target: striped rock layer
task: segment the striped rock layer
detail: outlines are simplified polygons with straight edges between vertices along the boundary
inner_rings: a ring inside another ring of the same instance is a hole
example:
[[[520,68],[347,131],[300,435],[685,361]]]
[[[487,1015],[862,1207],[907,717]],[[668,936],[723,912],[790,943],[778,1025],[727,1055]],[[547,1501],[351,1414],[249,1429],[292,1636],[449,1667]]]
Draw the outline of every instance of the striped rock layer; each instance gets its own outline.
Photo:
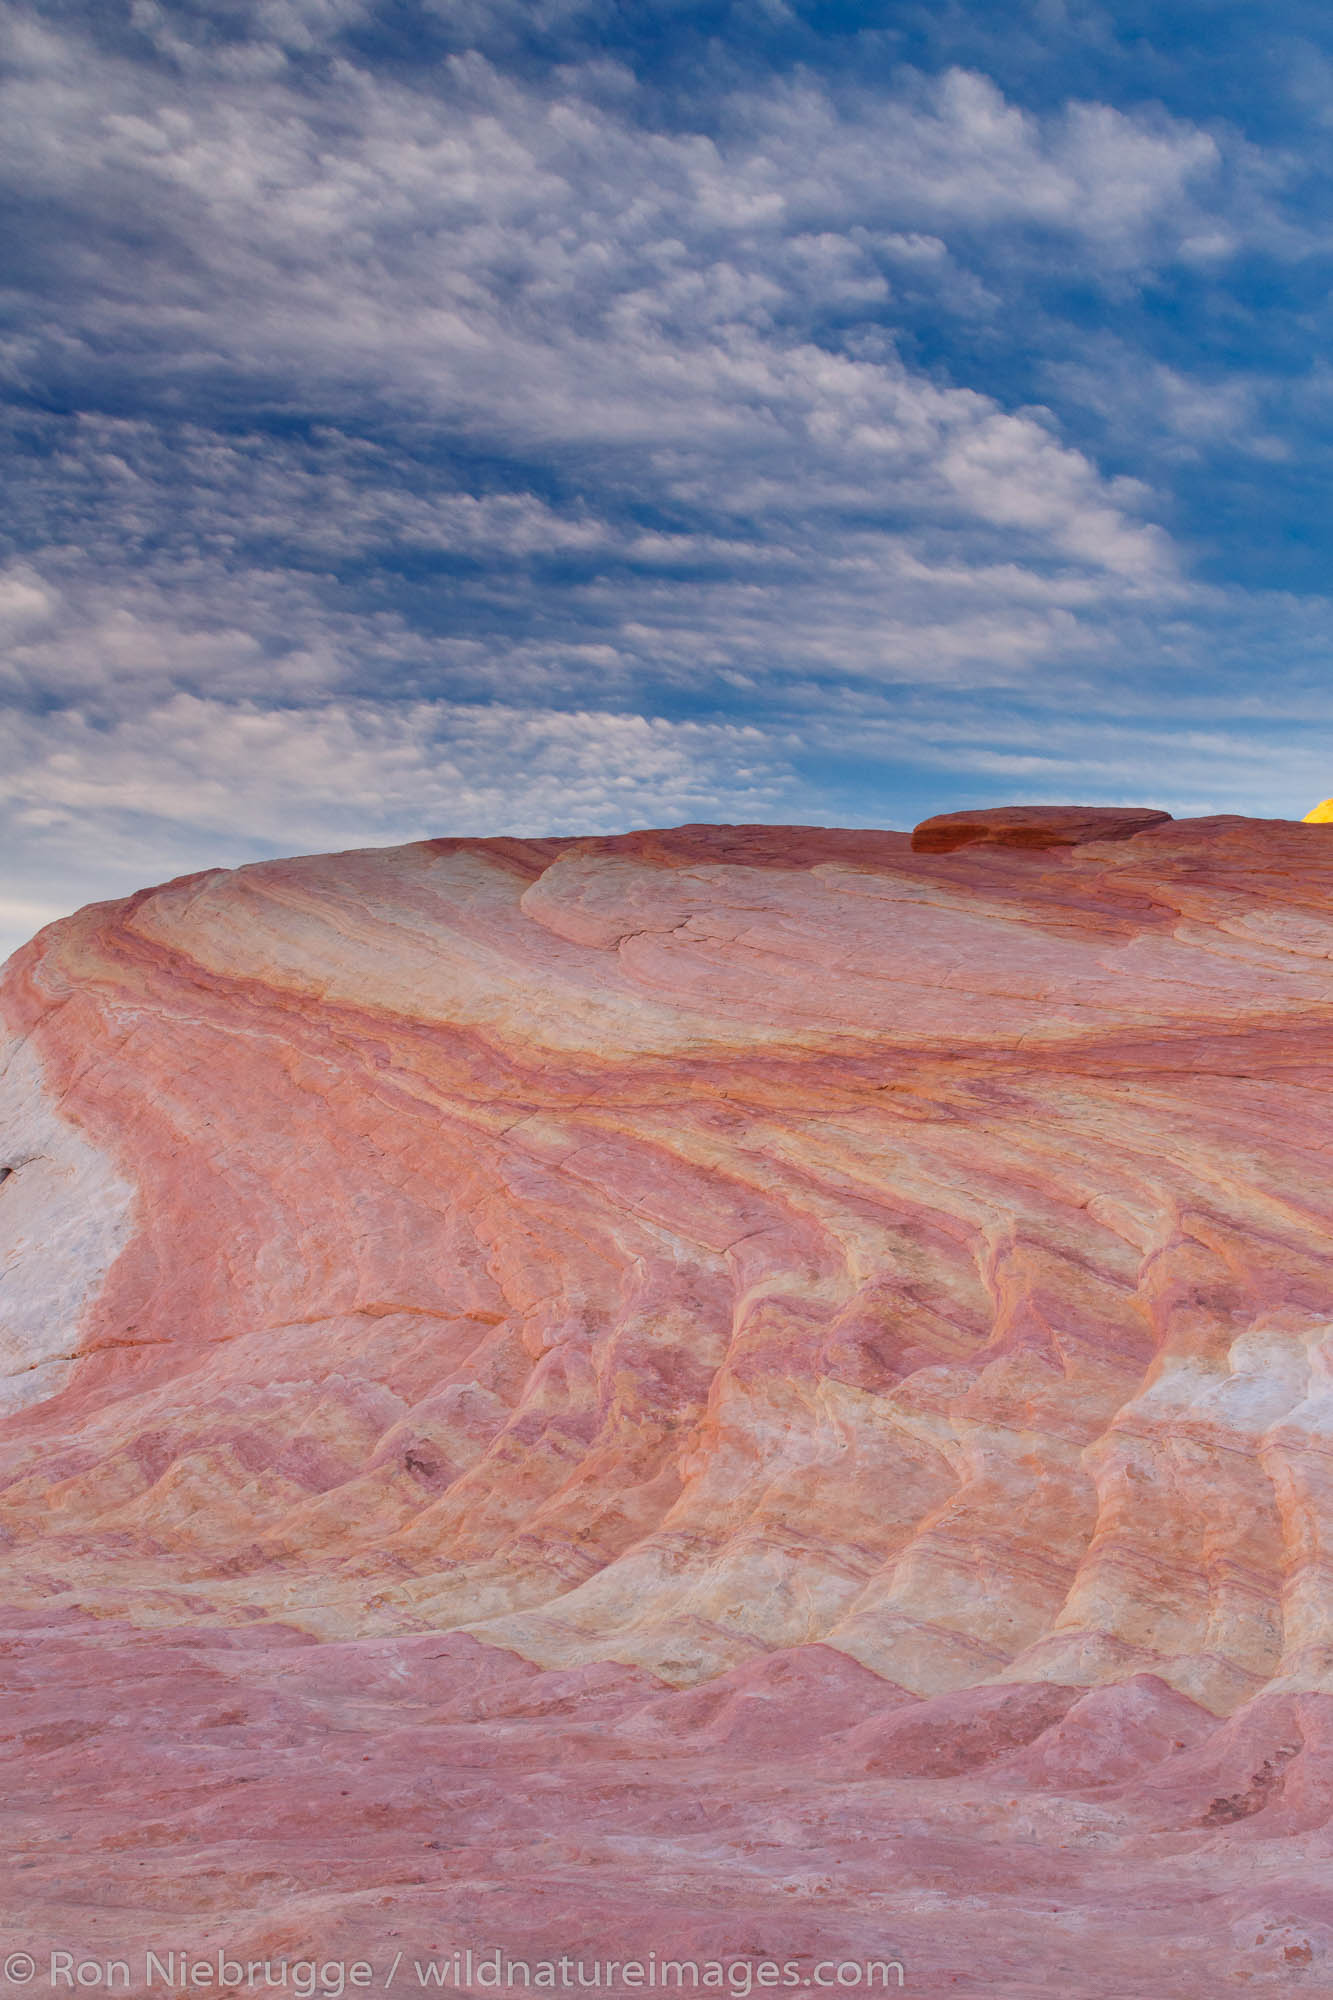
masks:
[[[1333,828],[1126,811],[1013,809],[930,821],[913,836],[800,828],[689,828],[604,839],[440,841],[197,875],[58,923],[9,962],[0,993],[0,1582],[25,1708],[13,1754],[46,1759],[109,1853],[117,1838],[114,1727],[166,1790],[160,1921],[181,1921],[177,1847],[206,1788],[249,1758],[298,1760],[219,1865],[232,1926],[277,1923],[256,1857],[294,1799],[346,1859],[376,1771],[489,1767],[497,1800],[528,1795],[535,1757],[605,1800],[608,1771],[642,1773],[617,1827],[642,1858],[558,1854],[560,1810],[527,1862],[510,1929],[682,1909],[717,1944],[719,1862],[664,1831],[663,1785],[677,1817],[722,1791],[752,1866],[747,1911],[774,1905],[807,1941],[897,1938],[922,1991],[1085,1994],[1207,1992],[1234,1960],[1255,1992],[1320,1973],[1333,1933],[1318,1865],[1333,1807],[1333,1179]],[[854,1872],[866,1825],[903,1840],[898,1900]],[[487,1821],[461,1841],[503,1893],[515,1844]],[[369,1881],[353,1868],[328,1921],[364,1943]],[[455,1905],[432,1861],[412,1889],[436,1929]],[[1278,1901],[1251,1889],[1256,1841],[1284,1857]],[[357,1728],[374,1744],[342,1769],[328,1742]],[[94,1890],[74,1872],[51,1897],[81,1910]],[[1067,1955],[1070,1921],[1097,1949]]]

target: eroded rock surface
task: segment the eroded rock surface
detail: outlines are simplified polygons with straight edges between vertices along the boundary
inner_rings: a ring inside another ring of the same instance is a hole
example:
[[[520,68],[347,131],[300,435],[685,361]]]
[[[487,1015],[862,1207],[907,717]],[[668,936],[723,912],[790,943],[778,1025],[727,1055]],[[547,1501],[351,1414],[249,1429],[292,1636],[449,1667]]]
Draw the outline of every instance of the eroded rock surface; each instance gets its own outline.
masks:
[[[1,1587],[8,1610],[13,1813],[44,1842],[9,1926],[53,1941],[178,1936],[351,1957],[472,1934],[505,1948],[606,1938],[673,1955],[902,1957],[915,1992],[1137,1996],[1271,1990],[1333,1978],[1333,1903],[1323,1885],[1333,1812],[1333,1188],[1327,1173],[1333,1027],[1333,830],[1319,825],[1031,807],[930,822],[916,834],[705,827],[586,841],[444,841],[212,873],[79,913],[16,955],[0,988]]]

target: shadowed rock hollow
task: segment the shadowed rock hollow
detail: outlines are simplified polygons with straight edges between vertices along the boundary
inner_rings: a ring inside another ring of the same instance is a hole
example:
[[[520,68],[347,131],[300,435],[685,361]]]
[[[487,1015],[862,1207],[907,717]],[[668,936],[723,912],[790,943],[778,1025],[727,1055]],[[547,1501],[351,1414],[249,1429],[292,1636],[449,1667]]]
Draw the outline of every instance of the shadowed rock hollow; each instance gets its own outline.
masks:
[[[1031,808],[944,816],[914,834],[706,826],[593,840],[447,840],[200,875],[68,918],[11,960],[0,989],[0,1368],[9,1749],[30,1798],[12,1831],[43,1843],[8,1929],[68,1944],[163,1937],[353,1957],[389,1939],[732,1956],[902,1957],[915,1992],[1135,1996],[1278,1990],[1332,1974],[1332,1478],[1333,827],[1109,809]]]

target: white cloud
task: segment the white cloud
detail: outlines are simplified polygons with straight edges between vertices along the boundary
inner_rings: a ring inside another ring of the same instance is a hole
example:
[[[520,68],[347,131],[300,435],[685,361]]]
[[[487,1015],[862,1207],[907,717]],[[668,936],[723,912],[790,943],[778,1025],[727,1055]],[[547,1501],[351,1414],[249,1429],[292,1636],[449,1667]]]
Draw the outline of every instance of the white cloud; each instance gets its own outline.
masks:
[[[948,233],[1009,225],[1058,231],[1088,271],[1160,255],[1201,224],[1200,190],[1217,174],[1217,142],[1191,127],[1084,104],[1041,122],[1007,104],[988,79],[958,71],[892,99],[839,100],[811,82],[736,95],[721,136],[644,130],[601,67],[541,91],[504,77],[476,56],[453,60],[438,96],[343,65],[314,100],[278,79],[177,88],[64,44],[27,42],[27,73],[15,85],[11,170],[104,218],[104,250],[83,249],[87,288],[70,300],[60,339],[118,349],[151,338],[168,373],[185,380],[208,364],[325,385],[329,393],[394,401],[525,448],[597,444],[686,454],[726,505],[728,470],[833,449],[839,476],[874,502],[891,454],[916,477],[950,437],[1003,419],[992,400],[913,376],[893,359],[849,361],[811,343],[808,328],[833,305],[875,316],[892,293],[895,266],[947,264]],[[163,245],[148,284],[118,239],[151,211]],[[936,483],[931,501],[966,514],[971,486]],[[1011,442],[1006,482],[1022,483],[1029,468]],[[1084,549],[1128,546],[1100,530],[1082,537]],[[1099,517],[1121,503],[1105,492],[1093,499]]]
[[[2,6],[13,78],[0,92],[0,173],[46,210],[26,256],[42,294],[0,359],[18,383],[93,389],[134,416],[38,420],[41,447],[16,455],[11,500],[24,552],[0,572],[0,699],[10,703],[0,794],[36,885],[129,882],[229,856],[451,831],[802,812],[795,766],[804,751],[937,762],[935,743],[987,782],[1101,783],[1096,750],[948,735],[911,721],[910,690],[1082,702],[1151,663],[1191,673],[1249,644],[1252,658],[1316,656],[1329,635],[1326,609],[1268,601],[1239,618],[1234,598],[1190,583],[1157,490],[1109,471],[1044,408],[952,380],[895,336],[908,301],[968,322],[982,355],[1002,313],[1052,270],[1119,299],[1176,264],[1282,238],[1267,204],[1276,172],[1222,129],[1081,101],[1036,116],[966,68],[873,91],[797,75],[702,100],[693,128],[666,120],[625,70],[603,60],[520,81],[473,53],[405,77],[335,44],[363,0],[242,0],[226,18],[134,0],[134,22],[163,60],[139,61]],[[1263,448],[1256,393],[1176,367],[1148,370],[1103,343],[1045,375],[1114,424],[1160,429],[1182,453],[1244,424]],[[558,31],[576,5],[529,7],[443,8],[452,32]]]
[[[86,823],[95,815],[142,815],[225,836],[240,825],[249,839],[272,844],[334,840],[350,836],[421,837],[430,832],[539,831],[558,825],[607,831],[629,812],[684,817],[731,797],[741,805],[772,806],[782,787],[770,745],[755,725],[693,722],[589,710],[571,712],[486,704],[338,702],[300,709],[220,702],[180,693],[166,702],[100,728],[78,710],[15,724],[0,776],[0,799],[17,821]]]
[[[846,741],[846,721],[852,720],[863,755],[906,758],[922,773],[935,772],[952,805],[1009,801],[1139,804],[1166,808],[1178,817],[1241,812],[1260,817],[1298,818],[1333,790],[1333,758],[1327,748],[1333,728],[1333,699],[1311,700],[1296,713],[1283,714],[1256,697],[1239,716],[1233,707],[1199,694],[1166,700],[1152,716],[1128,718],[1087,682],[1071,687],[1064,712],[992,703],[982,717],[969,716],[961,703],[946,712],[923,713],[920,706],[889,713],[858,703],[849,714],[828,713],[816,727],[824,742]]]
[[[297,710],[179,694],[104,726],[76,708],[52,717],[13,717],[0,752],[0,835],[10,856],[29,863],[49,886],[47,900],[10,899],[0,906],[0,945],[14,946],[43,921],[89,896],[121,894],[165,875],[283,852],[387,843],[444,834],[584,832],[721,817],[771,819],[791,793],[791,772],[777,743],[754,725],[683,721],[591,709],[569,712],[501,704],[330,702]]]
[[[1009,682],[1059,655],[1078,656],[1108,604],[1172,602],[1182,594],[1161,535],[1128,512],[1141,498],[1128,482],[1108,483],[1031,415],[1005,416],[976,396],[918,388],[908,377],[817,354],[819,376],[843,378],[840,419],[820,408],[807,476],[795,484],[747,474],[751,517],[733,530],[647,530],[580,497],[559,507],[530,492],[462,494],[409,458],[326,431],[312,448],[182,426],[169,438],[142,421],[91,419],[54,428],[60,449],[15,470],[12,501],[44,546],[0,571],[0,690],[29,705],[92,700],[112,719],[180,687],[201,695],[303,702],[334,692],[437,693],[579,705],[601,686],[630,701],[654,687],[709,701],[720,675],[763,672],[779,699],[783,680],[816,672],[855,679]],[[444,559],[451,628],[426,632],[356,576],[368,566],[412,563]],[[877,506],[905,517],[901,526],[843,520],[856,499],[849,430],[878,466]],[[57,538],[71,512],[82,530],[81,545]],[[353,580],[339,584],[329,570],[342,563]],[[994,542],[984,560],[977,527]]]
[[[32,634],[12,657],[11,685],[64,692],[102,674],[253,691],[269,672],[279,693],[345,685],[348,655],[418,665],[421,651],[381,618],[376,637],[312,612],[313,585],[269,574],[253,550],[269,538],[309,566],[386,546],[520,561],[547,552],[634,571],[611,592],[578,581],[564,604],[596,627],[544,649],[556,661],[581,640],[612,648],[626,674],[736,671],[766,647],[778,672],[843,663],[850,674],[971,670],[1005,676],[1082,644],[1082,619],[1128,593],[1179,594],[1172,551],[1142,484],[1106,477],[1049,419],[911,370],[886,343],[838,353],[810,333],[832,306],[876,323],[905,271],[956,283],[949,234],[1005,226],[1058,231],[1090,272],[1158,254],[1198,226],[1219,161],[1215,139],[1178,121],[1081,104],[1037,120],[968,71],[908,80],[897,96],[838,95],[808,80],[734,93],[715,132],[650,130],[636,121],[633,79],[602,62],[538,88],[509,79],[476,55],[451,60],[429,90],[338,61],[318,89],[280,73],[232,75],[228,42],[205,89],[198,75],[212,45],[199,40],[182,78],[103,55],[30,26],[14,27],[10,171],[85,212],[79,271],[52,342],[99,368],[147,349],[177,391],[218,366],[353,410],[393,409],[512,455],[595,454],[603,501],[555,504],[533,493],[434,493],[368,451],[312,469],[265,443],[192,436],[176,442],[172,504],[193,520],[199,544],[185,572],[155,551],[107,590],[55,553],[41,570],[71,593],[61,644]],[[107,427],[69,476],[96,479],[119,536],[163,508],[155,478]],[[296,45],[357,9],[312,3],[254,12],[252,30]],[[619,495],[668,510],[707,510],[708,529],[647,536],[615,516]],[[692,560],[733,574],[660,592],[643,573]],[[158,245],[147,261],[121,245],[151,217]],[[530,672],[523,635],[506,652],[506,672]],[[142,8],[141,26],[165,34],[162,10]]]

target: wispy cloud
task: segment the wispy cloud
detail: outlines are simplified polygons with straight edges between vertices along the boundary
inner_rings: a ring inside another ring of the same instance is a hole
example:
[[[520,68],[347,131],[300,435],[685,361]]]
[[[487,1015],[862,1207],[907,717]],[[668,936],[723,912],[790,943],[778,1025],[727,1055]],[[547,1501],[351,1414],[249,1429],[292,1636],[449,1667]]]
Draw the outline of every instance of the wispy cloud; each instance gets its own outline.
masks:
[[[103,724],[76,707],[49,717],[13,717],[0,776],[0,821],[7,851],[37,882],[81,870],[87,898],[202,865],[235,865],[277,851],[311,851],[456,834],[616,831],[629,824],[788,817],[797,786],[779,743],[755,725],[489,703],[333,701],[293,708],[180,693]],[[57,899],[0,898],[0,949],[10,949],[63,907]]]
[[[637,44],[621,10],[582,4],[381,9],[373,0],[250,0],[222,10],[136,0],[124,11],[0,7],[10,79],[0,90],[0,167],[15,219],[14,311],[0,361],[10,392],[9,555],[0,570],[0,696],[10,715],[0,785],[16,865],[40,906],[219,857],[470,827],[602,826],[675,817],[911,818],[955,782],[1130,795],[1160,770],[1164,804],[1210,796],[1299,807],[1318,748],[1299,735],[1333,632],[1300,483],[1330,416],[1326,377],[1292,345],[1327,322],[1326,233],[1309,189],[1330,142],[1316,105],[1292,90],[1305,141],[1243,129],[1230,91],[1169,93],[1170,66],[1144,48],[1159,94],[1128,87],[1113,28],[1093,9],[1033,10],[1013,25],[1027,83],[965,7],[898,59],[886,24],[867,23],[858,63],[791,9],[702,14],[675,8],[679,64],[667,75],[648,7]],[[1183,746],[1208,700],[1237,718],[1206,786]],[[1245,703],[1261,687],[1273,736],[1260,755]],[[1106,730],[1128,730],[1123,758],[1098,751]]]

